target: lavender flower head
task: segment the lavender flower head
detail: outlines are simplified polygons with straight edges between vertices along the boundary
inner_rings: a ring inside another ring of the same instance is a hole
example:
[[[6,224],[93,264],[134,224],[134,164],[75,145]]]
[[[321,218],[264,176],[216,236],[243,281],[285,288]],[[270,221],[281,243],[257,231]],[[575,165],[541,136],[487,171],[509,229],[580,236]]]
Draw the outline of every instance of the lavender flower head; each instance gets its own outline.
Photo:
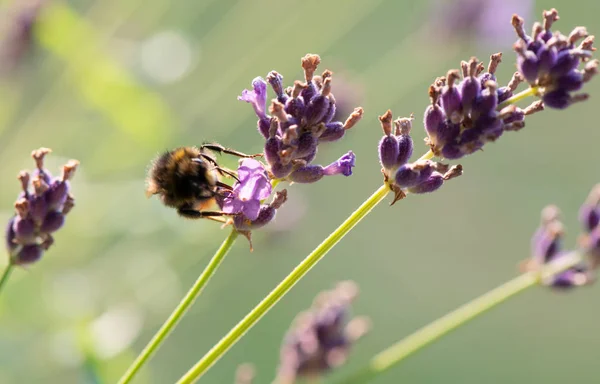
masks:
[[[584,249],[588,256],[591,269],[597,269],[600,265],[600,183],[593,188],[588,197],[580,209],[579,218],[583,228],[583,232],[580,237],[579,242],[582,249]]]
[[[347,322],[350,303],[354,300],[358,292],[357,286],[352,282],[343,282],[338,284],[334,290],[323,292],[317,297],[313,306],[310,310],[299,314],[284,340],[280,353],[280,363],[276,383],[281,384],[292,384],[301,378],[316,378],[345,362],[349,354],[351,346],[369,330],[369,320],[363,317],[356,317]]]
[[[538,270],[543,266],[547,264],[558,260],[569,253],[562,249],[562,243],[564,232],[564,227],[560,220],[560,212],[556,206],[551,205],[545,208],[542,212],[540,226],[533,235],[531,245],[531,251],[532,255],[531,259],[523,264],[526,271]],[[548,278],[543,281],[544,284],[558,289],[565,289],[589,284],[594,280],[592,273],[588,265],[582,263]]]
[[[517,87],[523,80],[523,76],[517,71],[507,86],[500,87],[497,83],[495,73],[502,59],[502,53],[491,55],[487,71],[484,71],[484,65],[473,56],[469,61],[461,61],[461,71],[450,70],[445,77],[437,78],[429,89],[431,105],[426,108],[424,116],[424,125],[427,135],[426,142],[436,156],[448,159],[457,159],[481,150],[486,143],[495,141],[506,131],[517,131],[524,127],[524,117],[543,110],[543,102],[537,101],[524,109],[511,105],[508,101]]]
[[[30,264],[39,260],[44,252],[53,244],[54,240],[52,234],[61,228],[64,224],[65,216],[74,206],[74,199],[70,192],[70,185],[69,181],[73,176],[78,165],[77,160],[71,160],[63,167],[62,176],[54,178],[44,167],[44,157],[52,151],[46,148],[41,148],[32,152],[37,168],[32,174],[22,171],[19,175],[22,190],[15,204],[16,214],[10,220],[6,229],[6,245],[10,258],[10,263],[16,265],[23,265]]]
[[[413,152],[413,141],[410,134],[414,117],[397,119],[392,127],[392,113],[389,109],[385,114],[379,117],[384,134],[379,143],[379,157],[385,182],[395,194],[392,204],[405,197],[407,193],[421,194],[433,192],[441,187],[444,181],[454,178],[462,174],[462,165],[451,166],[425,159],[409,163],[408,162]]]
[[[287,199],[287,190],[276,192],[271,203],[265,205],[264,201],[270,197],[272,192],[272,188],[267,171],[263,163],[251,158],[245,158],[240,161],[237,173],[237,180],[232,189],[224,195],[217,198],[217,202],[224,213],[230,214],[233,218],[226,224],[232,224],[238,232],[242,234],[248,238],[252,251],[251,231],[263,227],[274,219],[277,211]]]
[[[517,62],[519,71],[527,82],[533,87],[537,87],[537,91],[546,106],[552,108],[563,109],[574,103],[587,99],[589,95],[585,93],[572,94],[580,90],[597,72],[598,60],[592,60],[594,35],[589,37],[585,27],[575,27],[568,36],[551,30],[552,26],[559,18],[557,9],[543,12],[543,23],[534,23],[531,36],[525,32],[523,19],[515,14],[511,20],[519,39],[513,46],[519,58]],[[578,69],[583,62],[585,64],[582,70]],[[581,44],[577,44],[581,39]]]
[[[311,164],[315,158],[320,143],[340,140],[361,118],[363,113],[362,108],[356,108],[344,122],[333,120],[337,110],[335,97],[332,92],[333,73],[327,69],[321,76],[314,76],[321,59],[318,55],[307,54],[301,61],[304,72],[304,81],[295,81],[293,86],[284,89],[282,76],[277,71],[272,71],[266,76],[266,81],[259,76],[252,81],[253,90],[244,90],[237,99],[251,103],[258,118],[258,129],[265,139],[264,154],[272,178],[304,183],[311,183],[329,175],[342,175],[349,176],[354,165],[354,156],[350,151],[335,164],[326,167]],[[267,105],[267,81],[276,95],[268,109],[270,115],[266,115]]]

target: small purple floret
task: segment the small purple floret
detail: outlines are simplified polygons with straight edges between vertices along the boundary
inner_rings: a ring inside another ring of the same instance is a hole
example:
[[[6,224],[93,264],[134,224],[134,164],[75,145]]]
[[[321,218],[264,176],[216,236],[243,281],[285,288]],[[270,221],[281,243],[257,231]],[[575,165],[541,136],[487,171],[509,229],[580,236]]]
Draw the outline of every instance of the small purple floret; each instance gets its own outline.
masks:
[[[253,159],[243,159],[238,168],[238,176],[239,182],[236,183],[230,196],[226,197],[223,201],[223,211],[227,213],[232,213],[234,214],[241,213],[251,220],[256,220],[259,214],[260,206],[260,202],[270,196],[271,192],[271,185],[269,181],[267,173],[262,163]]]
[[[267,119],[266,112],[267,84],[262,77],[256,77],[252,82],[253,90],[243,90],[241,96],[238,96],[238,100],[244,101],[248,103],[252,104],[256,114],[259,119]]]

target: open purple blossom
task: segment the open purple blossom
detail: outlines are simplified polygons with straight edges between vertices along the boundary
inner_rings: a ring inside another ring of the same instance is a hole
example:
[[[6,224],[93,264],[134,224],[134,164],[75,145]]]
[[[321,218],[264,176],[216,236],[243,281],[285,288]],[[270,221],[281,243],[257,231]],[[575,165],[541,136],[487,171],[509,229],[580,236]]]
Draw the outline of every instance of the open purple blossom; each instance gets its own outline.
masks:
[[[319,377],[336,367],[342,365],[347,359],[352,345],[369,330],[369,320],[363,317],[356,317],[348,321],[350,305],[358,293],[358,287],[352,282],[346,281],[338,284],[334,290],[322,292],[315,300],[313,307],[309,310],[299,314],[284,340],[280,352],[280,362],[276,382],[280,384],[292,384],[303,378],[314,378]]]
[[[267,85],[265,81],[262,77],[256,77],[252,82],[253,90],[243,90],[241,96],[238,96],[238,100],[244,101],[251,104],[253,107],[257,116],[260,120],[267,119],[266,112],[267,89]]]
[[[563,109],[576,102],[585,100],[590,96],[585,93],[572,94],[580,90],[597,72],[598,60],[592,60],[594,35],[589,37],[585,27],[576,27],[567,37],[559,32],[554,32],[550,29],[559,18],[557,9],[543,12],[543,23],[534,23],[531,36],[525,32],[523,19],[515,14],[511,20],[519,39],[513,46],[519,58],[517,62],[519,71],[532,87],[537,87],[537,91],[546,106],[552,108]],[[585,64],[583,69],[578,69],[583,62]]]
[[[564,227],[560,220],[560,212],[556,206],[551,205],[542,210],[540,226],[533,235],[531,243],[531,259],[524,264],[527,270],[537,270],[549,263],[558,261],[562,257],[570,253],[563,250],[562,246],[564,231]],[[585,263],[581,263],[561,272],[547,278],[542,282],[549,286],[559,289],[565,289],[588,284],[594,280],[592,272],[589,265]]]
[[[74,207],[74,200],[70,192],[69,181],[73,176],[78,165],[77,160],[71,160],[63,168],[61,177],[53,178],[49,171],[44,168],[44,158],[51,151],[46,148],[41,148],[32,152],[37,168],[32,174],[22,171],[19,175],[22,190],[15,204],[16,214],[10,219],[6,229],[6,245],[10,258],[10,263],[16,265],[23,265],[30,264],[40,259],[42,255],[54,242],[52,234],[63,226],[66,214]]]
[[[362,118],[363,108],[356,108],[344,122],[333,120],[337,110],[336,100],[332,92],[333,73],[327,69],[321,76],[314,75],[321,61],[318,55],[308,54],[300,60],[304,71],[304,81],[295,81],[292,86],[284,89],[282,75],[272,70],[265,79],[257,78],[253,81],[253,91],[245,90],[238,99],[252,103],[258,118],[258,129],[265,139],[264,154],[272,178],[301,182],[303,174],[318,175],[305,182],[313,182],[325,175],[342,173],[349,174],[348,167],[338,172],[338,168],[315,166],[310,165],[317,155],[319,143],[339,140]],[[269,116],[265,113],[266,93],[266,83],[270,84],[276,96],[269,106]]]
[[[271,193],[271,185],[266,171],[262,162],[249,158],[241,160],[238,170],[238,182],[236,182],[230,195],[223,199],[222,210],[227,213],[234,214],[241,213],[247,218],[251,220],[256,220],[260,209],[261,201],[269,197]]]

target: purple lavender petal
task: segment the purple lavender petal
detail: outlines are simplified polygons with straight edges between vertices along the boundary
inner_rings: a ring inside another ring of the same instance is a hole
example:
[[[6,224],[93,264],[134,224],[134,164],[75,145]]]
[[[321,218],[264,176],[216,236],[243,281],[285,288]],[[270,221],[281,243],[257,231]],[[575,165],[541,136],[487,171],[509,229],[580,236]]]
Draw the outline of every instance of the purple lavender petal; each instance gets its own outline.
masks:
[[[325,175],[336,175],[341,174],[345,176],[349,176],[352,175],[352,169],[355,165],[355,158],[356,160],[355,154],[351,151],[340,157],[340,159],[324,168],[323,173]]]
[[[251,103],[259,119],[266,119],[266,112],[267,84],[262,77],[256,77],[252,82],[253,90],[243,90],[241,96],[238,96],[238,100],[244,101],[248,103]]]

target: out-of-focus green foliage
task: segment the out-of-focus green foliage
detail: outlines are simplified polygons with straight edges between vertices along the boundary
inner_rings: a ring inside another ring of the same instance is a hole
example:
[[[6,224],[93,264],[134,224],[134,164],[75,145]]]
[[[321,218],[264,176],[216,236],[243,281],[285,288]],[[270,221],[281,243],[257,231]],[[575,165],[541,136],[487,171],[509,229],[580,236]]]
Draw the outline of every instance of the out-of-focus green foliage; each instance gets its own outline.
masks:
[[[377,117],[390,107],[396,115],[417,115],[413,136],[418,147],[423,135],[419,118],[428,103],[427,87],[433,79],[474,54],[484,60],[499,49],[505,52],[499,75],[500,82],[507,82],[515,68],[509,42],[487,43],[449,39],[427,25],[432,10],[428,3],[388,0],[366,1],[259,1],[74,0],[50,2],[35,32],[35,44],[17,69],[0,77],[0,224],[8,221],[18,189],[17,172],[33,165],[28,153],[41,145],[54,149],[47,163],[53,171],[69,157],[82,161],[72,186],[78,203],[43,260],[29,269],[16,271],[0,296],[0,383],[86,383],[92,368],[108,383],[114,383],[173,308],[226,235],[213,221],[185,221],[155,200],[144,198],[144,173],[151,158],[164,149],[214,140],[249,153],[259,152],[263,146],[251,108],[235,98],[256,77],[276,68],[288,82],[301,77],[300,57],[308,52],[321,54],[323,67],[334,71],[333,90],[339,101],[347,95],[336,93],[336,81],[365,107],[365,117],[343,140],[320,150],[318,162],[329,163],[350,148],[357,154],[357,167],[352,178],[331,178],[313,185],[295,185],[289,189],[291,200],[280,213],[279,223],[287,225],[296,211],[306,210],[293,227],[277,231],[277,222],[255,234],[254,253],[240,240],[199,301],[136,382],[167,383],[176,380],[382,182],[375,147],[381,134]],[[343,375],[389,344],[462,303],[517,274],[517,262],[528,256],[529,240],[544,204],[557,203],[562,209],[572,245],[578,230],[576,212],[592,185],[599,181],[597,146],[600,139],[596,118],[600,84],[596,79],[586,88],[593,98],[563,111],[549,111],[530,117],[524,131],[508,134],[480,153],[464,159],[465,174],[431,196],[411,196],[393,207],[379,206],[204,378],[207,383],[231,383],[238,363],[253,362],[258,370],[257,383],[268,383],[274,376],[281,339],[296,313],[309,306],[314,294],[341,279],[353,279],[362,287],[355,311],[371,316],[374,330],[356,346],[348,363],[333,375]],[[375,381],[379,383],[530,383],[596,382],[595,356],[600,337],[595,335],[598,289],[594,287],[567,294],[556,294],[539,289],[519,297],[423,351]],[[586,25],[591,33],[600,33],[597,1],[538,1],[534,13],[536,21],[544,8],[558,7],[561,17],[557,28],[565,32],[577,25]],[[3,1],[2,11],[14,10],[20,1]],[[235,160],[223,156],[221,161],[233,168]]]

